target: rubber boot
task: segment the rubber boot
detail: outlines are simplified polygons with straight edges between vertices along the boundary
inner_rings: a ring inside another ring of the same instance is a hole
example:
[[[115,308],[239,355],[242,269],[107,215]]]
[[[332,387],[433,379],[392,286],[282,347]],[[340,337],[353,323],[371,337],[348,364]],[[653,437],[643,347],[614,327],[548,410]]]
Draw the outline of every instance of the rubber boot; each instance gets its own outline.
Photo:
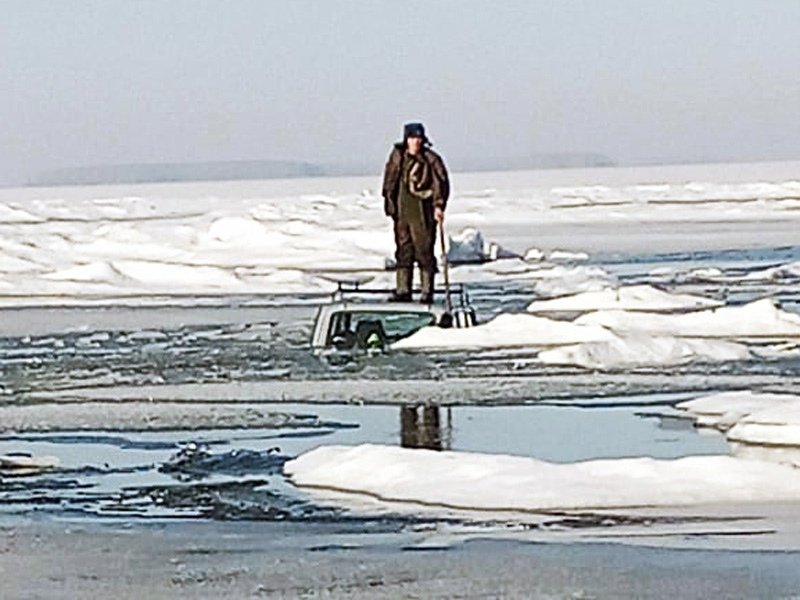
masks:
[[[413,275],[413,268],[406,268],[398,267],[396,273],[396,289],[391,296],[390,301],[395,302],[410,302],[412,298],[411,292]]]
[[[421,288],[420,303],[429,305],[433,303],[434,291],[434,271],[423,270],[420,272],[421,280]]]

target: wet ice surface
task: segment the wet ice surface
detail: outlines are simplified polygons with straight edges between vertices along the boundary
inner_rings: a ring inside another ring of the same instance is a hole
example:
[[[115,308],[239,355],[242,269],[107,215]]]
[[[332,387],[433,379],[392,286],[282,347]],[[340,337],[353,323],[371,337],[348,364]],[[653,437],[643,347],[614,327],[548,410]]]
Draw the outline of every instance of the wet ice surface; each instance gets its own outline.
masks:
[[[589,458],[646,455],[666,457],[725,452],[726,445],[721,435],[698,435],[688,421],[674,422],[660,418],[642,418],[635,407],[589,409],[575,406],[544,406],[421,408],[412,407],[276,405],[267,408],[299,414],[313,414],[319,426],[293,426],[274,430],[125,433],[114,434],[99,432],[6,435],[0,438],[0,454],[12,451],[59,457],[61,467],[34,475],[2,478],[0,501],[3,513],[24,513],[30,511],[91,517],[197,517],[232,520],[238,519],[323,521],[352,519],[338,509],[317,505],[285,482],[281,471],[285,461],[321,444],[387,443],[418,447],[531,455],[565,463]],[[643,403],[669,406],[683,396],[664,396],[642,399]],[[380,521],[393,521],[384,514]],[[416,521],[406,515],[401,521]],[[373,521],[367,516],[358,521]]]
[[[671,407],[703,390],[757,387],[777,391],[794,389],[800,381],[800,360],[792,358],[681,366],[667,371],[656,367],[612,374],[532,364],[526,351],[492,350],[472,353],[396,354],[318,359],[307,350],[317,296],[304,297],[292,306],[280,305],[280,298],[243,297],[199,308],[16,309],[4,311],[0,332],[0,401],[14,418],[0,423],[0,454],[16,452],[59,457],[60,468],[33,475],[0,478],[0,510],[7,516],[41,514],[75,518],[136,520],[185,518],[338,523],[345,531],[399,533],[442,523],[456,531],[478,524],[481,534],[517,527],[532,529],[695,524],[702,530],[717,517],[706,514],[552,515],[547,523],[459,514],[420,517],[412,511],[370,506],[352,510],[338,502],[322,500],[288,484],[281,470],[285,461],[321,444],[376,443],[529,456],[556,462],[635,456],[666,458],[729,452],[723,434],[698,431]],[[798,311],[797,281],[789,277],[746,276],[800,259],[800,247],[748,251],[637,256],[598,256],[591,259],[625,283],[662,283],[671,289],[740,304],[764,295],[778,299],[785,310]],[[474,285],[473,298],[481,318],[526,308],[532,297],[531,284],[522,279]],[[99,407],[98,400],[167,407],[174,412],[155,415],[166,423],[155,431],[133,431],[116,421],[113,404],[101,427],[77,411]],[[220,402],[257,412],[262,420],[244,423],[250,429],[208,429],[201,416]],[[401,405],[403,401],[422,404],[433,400],[438,404],[427,409]],[[718,271],[697,274],[697,269],[709,265]]]

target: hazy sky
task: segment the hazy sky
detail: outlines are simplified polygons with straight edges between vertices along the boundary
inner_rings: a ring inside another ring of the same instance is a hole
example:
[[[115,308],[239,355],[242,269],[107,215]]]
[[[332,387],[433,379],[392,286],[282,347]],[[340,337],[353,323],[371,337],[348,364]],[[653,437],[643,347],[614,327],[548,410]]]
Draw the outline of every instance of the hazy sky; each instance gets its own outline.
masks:
[[[100,164],[272,159],[373,163],[379,166],[406,119],[423,119],[437,147],[455,164],[461,157],[492,156],[515,157],[552,152],[598,152],[621,162],[800,159],[800,0],[551,0],[439,1],[396,0],[328,1],[76,0],[0,0],[0,183],[19,182],[40,171],[58,167]]]

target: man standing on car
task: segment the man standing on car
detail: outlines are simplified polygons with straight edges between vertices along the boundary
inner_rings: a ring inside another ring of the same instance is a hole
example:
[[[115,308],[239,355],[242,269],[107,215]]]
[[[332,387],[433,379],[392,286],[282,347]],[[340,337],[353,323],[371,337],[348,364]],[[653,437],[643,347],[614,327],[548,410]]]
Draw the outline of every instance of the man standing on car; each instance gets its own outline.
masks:
[[[420,303],[431,304],[433,299],[436,264],[434,253],[437,223],[442,224],[449,195],[449,182],[447,170],[441,157],[429,147],[433,144],[427,139],[423,123],[407,123],[404,127],[403,141],[395,144],[386,163],[382,188],[385,214],[393,219],[396,250],[396,289],[392,297],[393,301],[408,302],[412,299],[413,268],[415,260],[419,266],[421,283]]]

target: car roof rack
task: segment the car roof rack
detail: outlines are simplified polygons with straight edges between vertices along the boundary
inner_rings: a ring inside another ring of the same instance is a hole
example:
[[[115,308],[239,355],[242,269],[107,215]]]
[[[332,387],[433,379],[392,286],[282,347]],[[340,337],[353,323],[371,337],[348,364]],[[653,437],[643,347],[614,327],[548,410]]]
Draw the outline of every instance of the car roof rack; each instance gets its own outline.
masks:
[[[391,295],[396,290],[393,288],[373,288],[361,287],[363,283],[366,283],[372,279],[371,277],[362,281],[328,279],[337,283],[337,288],[332,294],[332,301],[344,301],[348,297],[367,295]],[[459,307],[468,307],[470,303],[468,291],[462,284],[454,284],[450,286],[449,292],[451,300],[456,299]],[[446,288],[435,288],[433,294],[443,296],[447,294]],[[411,293],[420,293],[421,289],[413,289]]]
[[[344,301],[347,296],[374,295],[388,295],[394,292],[395,288],[377,288],[361,287],[374,280],[374,275],[359,273],[352,273],[343,272],[339,273],[316,273],[315,275],[325,280],[336,284],[337,288],[331,295],[333,301]],[[455,306],[457,304],[451,301],[456,298],[458,307],[466,308],[470,306],[469,293],[463,284],[451,284],[449,289],[451,302]],[[447,290],[443,288],[435,288],[433,294],[443,296],[447,295]],[[411,293],[419,293],[420,289],[413,289]]]

